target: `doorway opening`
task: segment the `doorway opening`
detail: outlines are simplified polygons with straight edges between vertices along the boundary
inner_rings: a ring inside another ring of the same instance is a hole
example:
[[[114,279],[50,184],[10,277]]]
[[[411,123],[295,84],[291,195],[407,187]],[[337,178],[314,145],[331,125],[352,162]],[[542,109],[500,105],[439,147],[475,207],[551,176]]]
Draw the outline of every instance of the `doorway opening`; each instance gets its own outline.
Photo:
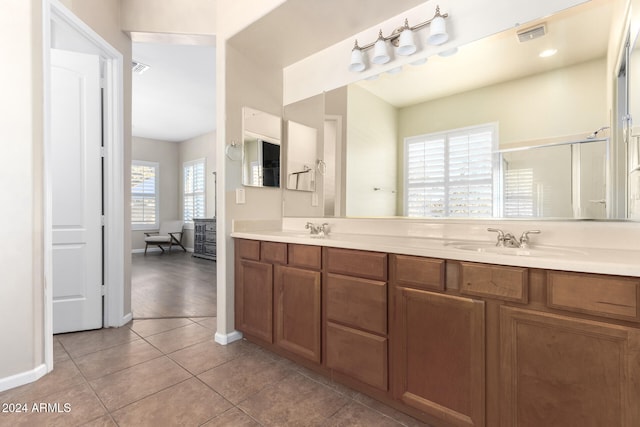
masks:
[[[215,41],[213,37],[164,34],[133,33],[132,121],[132,164],[154,164],[153,181],[154,189],[142,194],[140,180],[135,180],[132,171],[132,310],[134,319],[181,317],[215,317],[217,307],[216,266],[215,257],[196,258],[206,246],[215,256],[215,167],[216,126],[215,113]],[[171,251],[162,252],[155,246],[144,244],[149,233],[158,232],[162,224],[178,220],[184,224],[181,235],[181,243],[187,250],[186,254],[178,245]],[[207,227],[214,227],[213,240],[201,241],[196,229],[199,220],[207,221]]]

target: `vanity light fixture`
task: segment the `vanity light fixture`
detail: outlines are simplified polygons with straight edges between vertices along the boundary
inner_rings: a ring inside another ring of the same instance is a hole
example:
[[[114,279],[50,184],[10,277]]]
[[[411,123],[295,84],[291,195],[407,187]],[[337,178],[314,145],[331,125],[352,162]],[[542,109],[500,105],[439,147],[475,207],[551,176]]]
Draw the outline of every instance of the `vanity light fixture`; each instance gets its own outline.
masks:
[[[387,42],[391,42],[391,44],[397,48],[397,54],[407,56],[417,52],[417,46],[414,39],[414,32],[430,24],[430,34],[427,39],[427,43],[431,45],[440,45],[446,42],[449,38],[446,28],[445,18],[449,17],[448,13],[442,14],[438,5],[435,14],[431,19],[410,27],[406,18],[403,26],[395,29],[390,35],[385,37],[380,29],[378,38],[375,42],[367,44],[361,47],[356,40],[351,53],[351,58],[349,70],[355,72],[360,72],[365,70],[366,66],[364,58],[364,51],[373,47],[374,51],[371,62],[375,64],[384,64],[390,61],[391,57],[388,50]]]

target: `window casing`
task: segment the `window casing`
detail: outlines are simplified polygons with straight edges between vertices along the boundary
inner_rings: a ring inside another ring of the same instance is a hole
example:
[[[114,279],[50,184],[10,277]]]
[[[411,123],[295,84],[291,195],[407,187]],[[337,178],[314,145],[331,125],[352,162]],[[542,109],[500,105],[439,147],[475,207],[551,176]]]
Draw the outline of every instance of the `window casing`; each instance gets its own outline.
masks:
[[[495,216],[496,208],[495,197],[496,179],[498,167],[497,144],[497,123],[483,125],[412,137],[405,139],[405,171],[404,182],[405,186],[404,215],[412,217],[462,217],[483,218]]]
[[[131,224],[133,230],[138,230],[157,229],[159,226],[159,196],[158,192],[159,176],[159,164],[154,162],[139,161],[133,160],[131,170]]]
[[[186,222],[192,222],[194,218],[201,218],[205,217],[206,213],[205,186],[206,188],[205,175],[205,159],[199,159],[183,163],[183,220]]]

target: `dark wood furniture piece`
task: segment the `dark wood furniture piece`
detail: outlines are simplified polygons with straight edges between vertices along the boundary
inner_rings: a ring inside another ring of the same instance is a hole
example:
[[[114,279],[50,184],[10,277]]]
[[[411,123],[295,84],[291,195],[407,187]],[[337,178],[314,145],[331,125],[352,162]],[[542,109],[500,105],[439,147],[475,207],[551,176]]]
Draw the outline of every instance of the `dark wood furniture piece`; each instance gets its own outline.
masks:
[[[215,261],[217,259],[216,252],[216,218],[198,218],[193,220],[194,222],[194,249],[193,256],[195,257],[207,259]]]

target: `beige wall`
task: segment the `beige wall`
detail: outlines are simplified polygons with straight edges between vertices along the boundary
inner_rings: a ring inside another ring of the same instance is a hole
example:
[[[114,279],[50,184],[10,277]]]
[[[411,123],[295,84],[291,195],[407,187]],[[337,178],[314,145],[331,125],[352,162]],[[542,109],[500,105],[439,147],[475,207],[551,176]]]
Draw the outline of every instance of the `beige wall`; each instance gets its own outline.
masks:
[[[355,85],[350,85],[348,91],[347,133],[346,162],[346,216],[394,216],[399,214],[396,212],[397,180],[397,155],[398,113],[396,108],[370,93]]]
[[[282,217],[281,190],[272,188],[246,188],[246,205],[235,205],[235,189],[241,188],[241,166],[239,161],[234,161],[225,156],[225,146],[232,141],[242,141],[242,107],[246,106],[279,116],[282,110],[282,70],[265,64],[257,64],[229,44],[228,40],[240,29],[257,19],[282,2],[282,0],[271,0],[257,4],[248,0],[230,2],[219,1],[217,10],[218,22],[216,70],[216,80],[217,93],[216,102],[218,130],[217,163],[218,178],[224,191],[218,195],[218,247],[217,278],[218,287],[217,310],[218,315],[217,332],[222,336],[232,333],[234,329],[234,270],[233,243],[230,235],[233,220],[246,218],[269,219],[278,219]]]
[[[178,190],[180,177],[179,160],[179,144],[174,142],[161,141],[144,138],[132,137],[132,161],[139,160],[144,161],[155,162],[159,164],[159,181],[158,185],[159,197],[159,222],[177,219],[181,216],[180,204],[178,196]],[[132,250],[141,249],[145,248],[144,238],[145,238],[144,232],[149,230],[132,230]]]
[[[212,174],[216,169],[216,132],[210,132],[179,143],[179,162],[178,169],[179,181],[178,190],[179,196],[178,205],[179,216],[182,217],[182,205],[184,186],[182,168],[184,163],[190,161],[205,158],[205,171],[206,191],[205,195],[206,203],[206,217],[214,217],[216,209],[216,177]],[[190,228],[185,230],[183,244],[188,248],[193,248],[193,229]]]
[[[121,12],[122,26],[123,31],[158,33],[214,35],[216,31],[216,0],[121,0],[122,8]]]
[[[44,363],[43,344],[43,299],[44,295],[43,264],[43,197],[42,176],[43,166],[42,53],[41,2],[36,0],[0,2],[0,56],[11,59],[11,66],[4,66],[0,83],[0,127],[3,133],[3,141],[0,145],[0,215],[2,248],[0,255],[0,380],[32,370]]]

